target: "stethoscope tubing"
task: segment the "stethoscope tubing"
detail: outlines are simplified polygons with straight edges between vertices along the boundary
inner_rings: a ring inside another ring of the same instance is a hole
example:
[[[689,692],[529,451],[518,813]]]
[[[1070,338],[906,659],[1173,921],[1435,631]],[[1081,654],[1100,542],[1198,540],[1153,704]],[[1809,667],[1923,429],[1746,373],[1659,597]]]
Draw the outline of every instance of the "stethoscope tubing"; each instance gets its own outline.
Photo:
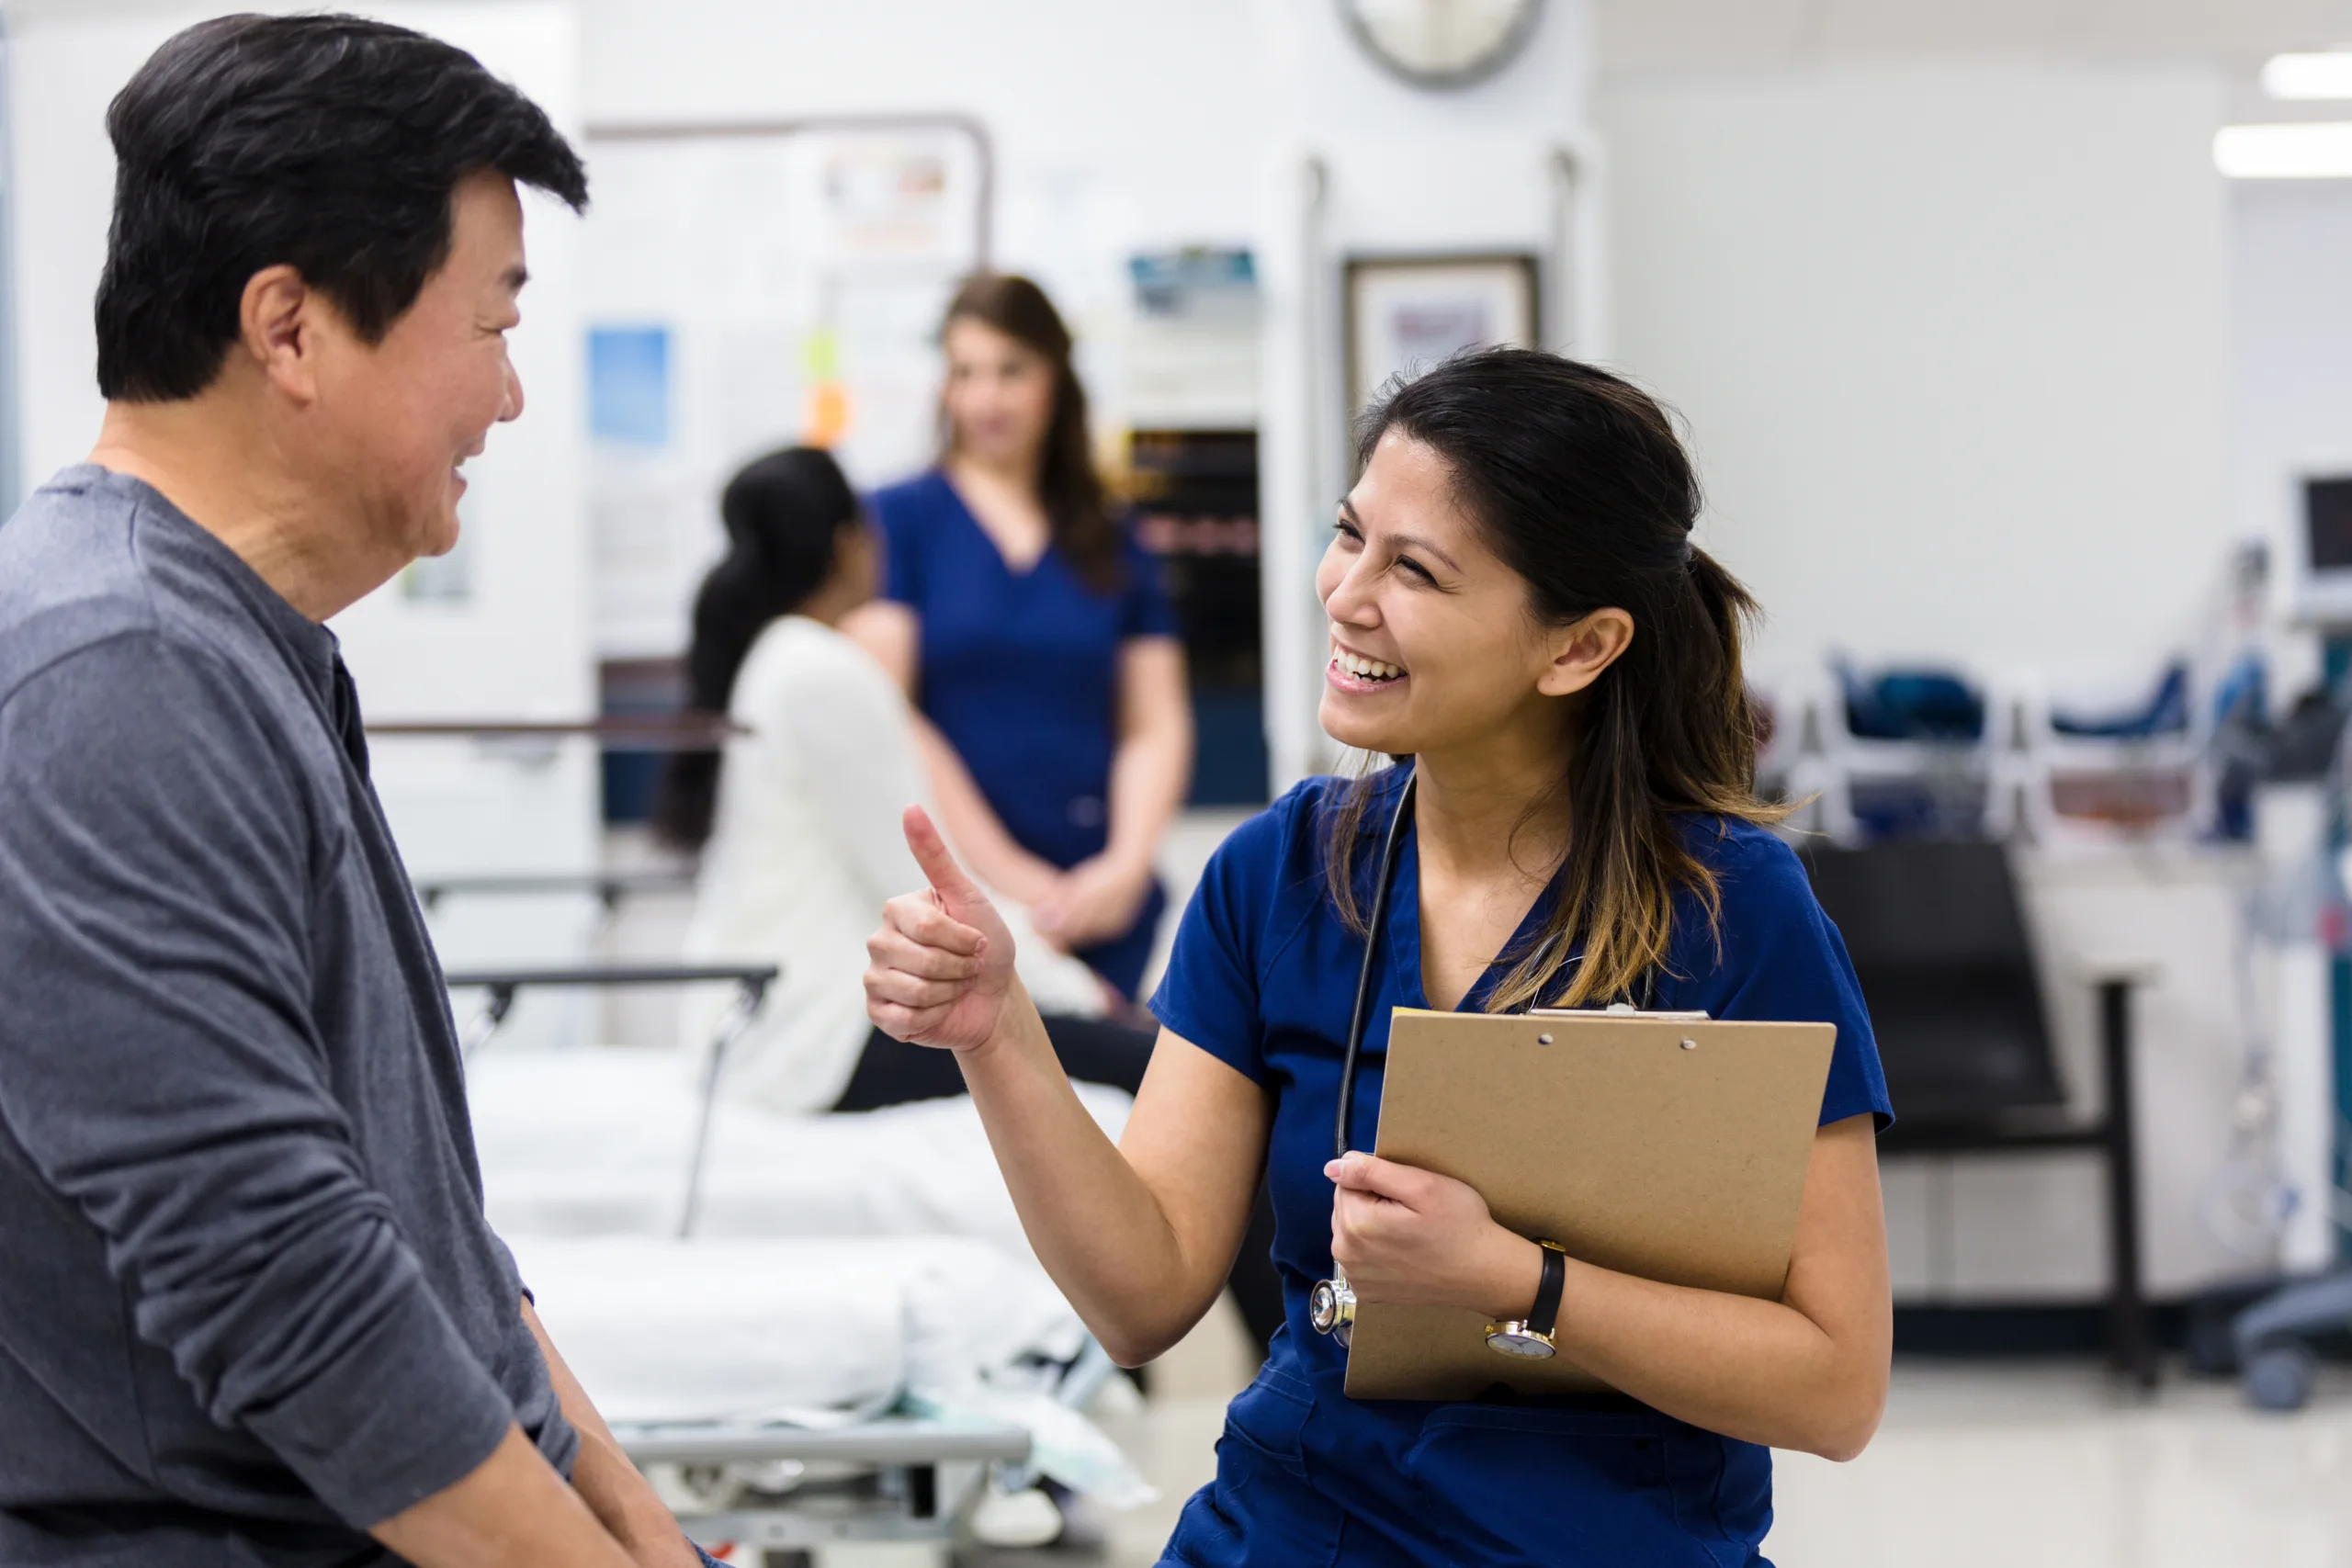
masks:
[[[1411,818],[1417,786],[1417,772],[1408,773],[1385,833],[1376,877],[1374,897],[1340,1076],[1334,1147],[1336,1158],[1351,1153],[1351,1126],[1362,1050],[1368,1021],[1380,941],[1385,929],[1387,911],[1403,831]],[[1554,939],[1547,938],[1544,946],[1547,951]]]
[[[1410,817],[1417,785],[1417,773],[1408,774],[1386,831],[1378,869],[1374,897],[1340,1078],[1335,1138],[1335,1157],[1342,1157],[1351,1151],[1351,1126],[1357,1075],[1373,990],[1378,947],[1386,921],[1386,913],[1403,829]]]

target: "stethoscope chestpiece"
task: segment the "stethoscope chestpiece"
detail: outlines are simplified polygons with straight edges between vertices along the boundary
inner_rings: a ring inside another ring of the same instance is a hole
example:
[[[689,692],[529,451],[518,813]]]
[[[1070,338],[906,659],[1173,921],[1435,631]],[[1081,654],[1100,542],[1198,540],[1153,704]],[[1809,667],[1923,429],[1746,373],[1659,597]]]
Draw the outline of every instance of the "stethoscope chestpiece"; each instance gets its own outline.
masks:
[[[1350,1345],[1356,1307],[1356,1297],[1347,1281],[1343,1271],[1335,1267],[1334,1277],[1317,1282],[1311,1290],[1309,1301],[1309,1323],[1318,1334],[1333,1337],[1345,1348]]]

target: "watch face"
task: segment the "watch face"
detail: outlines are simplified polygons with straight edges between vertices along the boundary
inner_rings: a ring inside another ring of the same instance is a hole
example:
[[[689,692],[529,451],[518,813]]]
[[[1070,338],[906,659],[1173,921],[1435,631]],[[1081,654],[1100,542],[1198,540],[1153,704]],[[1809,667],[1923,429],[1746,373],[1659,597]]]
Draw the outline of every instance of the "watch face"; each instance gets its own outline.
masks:
[[[1545,1339],[1519,1329],[1500,1329],[1489,1334],[1487,1342],[1490,1348],[1500,1353],[1521,1359],[1549,1359],[1555,1355],[1555,1347]]]
[[[1465,85],[1497,71],[1516,54],[1531,31],[1541,0],[1340,0],[1341,9],[1360,42],[1382,65],[1417,84],[1438,86]]]

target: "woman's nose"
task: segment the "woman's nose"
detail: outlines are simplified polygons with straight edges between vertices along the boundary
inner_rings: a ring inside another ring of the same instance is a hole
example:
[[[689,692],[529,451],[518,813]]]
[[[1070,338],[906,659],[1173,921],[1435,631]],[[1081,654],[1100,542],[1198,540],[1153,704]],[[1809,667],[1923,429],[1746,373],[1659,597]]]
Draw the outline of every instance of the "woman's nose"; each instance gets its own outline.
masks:
[[[525,407],[524,389],[518,374],[510,362],[505,367],[505,396],[499,418],[502,423],[514,421],[519,417]]]
[[[1366,561],[1361,556],[1342,566],[1339,575],[1324,597],[1324,608],[1332,620],[1361,626],[1375,624],[1378,619],[1376,602],[1373,590],[1374,574],[1368,570]]]

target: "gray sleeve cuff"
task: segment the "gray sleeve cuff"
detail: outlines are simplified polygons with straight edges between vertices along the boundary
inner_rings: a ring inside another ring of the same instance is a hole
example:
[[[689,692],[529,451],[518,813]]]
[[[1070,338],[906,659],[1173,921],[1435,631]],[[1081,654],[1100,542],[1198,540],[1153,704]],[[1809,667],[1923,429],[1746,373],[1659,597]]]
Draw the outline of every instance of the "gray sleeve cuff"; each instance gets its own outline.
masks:
[[[246,1424],[335,1514],[357,1529],[370,1528],[459,1481],[486,1461],[517,1418],[508,1401],[422,1281],[413,1279],[381,1314],[295,1390],[266,1408],[247,1412]]]

